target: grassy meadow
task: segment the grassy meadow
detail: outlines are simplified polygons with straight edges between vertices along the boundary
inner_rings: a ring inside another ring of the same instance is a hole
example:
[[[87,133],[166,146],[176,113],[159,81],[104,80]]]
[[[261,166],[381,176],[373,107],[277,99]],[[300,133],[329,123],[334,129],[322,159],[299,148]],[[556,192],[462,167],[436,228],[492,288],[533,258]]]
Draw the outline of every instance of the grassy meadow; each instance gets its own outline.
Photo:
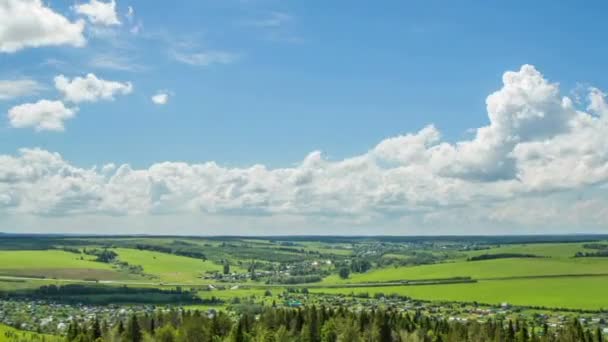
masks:
[[[118,255],[118,259],[133,265],[138,265],[143,267],[143,273],[157,277],[161,282],[193,282],[200,281],[202,276],[205,272],[218,271],[222,272],[222,266],[209,261],[159,252],[121,248],[113,249]]]
[[[105,279],[109,280],[128,279],[131,277],[114,269],[111,265],[93,261],[95,257],[89,255],[72,253],[59,250],[29,250],[19,251],[12,250],[8,251],[0,251],[0,275],[7,276],[12,276],[44,278],[78,279],[82,280],[89,279]]]
[[[51,342],[57,342],[64,341],[63,337],[26,331],[14,329],[14,328],[1,324],[0,325],[0,341],[5,342],[17,342],[28,341]]]
[[[552,258],[569,259],[573,257],[578,251],[585,251],[584,243],[547,243],[545,244],[520,244],[504,245],[485,250],[480,250],[465,252],[467,256],[475,256],[485,254],[509,253],[530,254]]]
[[[288,286],[308,287],[313,291],[335,293],[370,292],[397,293],[424,300],[481,302],[494,304],[504,302],[520,305],[591,309],[608,308],[608,303],[600,291],[608,285],[608,258],[573,258],[577,252],[588,251],[583,242],[557,243],[524,243],[472,245],[476,249],[468,250],[460,245],[409,242],[406,246],[392,241],[384,244],[366,240],[349,242],[338,239],[324,242],[317,239],[309,241],[297,240],[288,243],[281,240],[245,238],[208,239],[196,238],[143,237],[121,238],[103,238],[52,240],[44,244],[45,250],[18,250],[19,242],[35,247],[30,240],[3,242],[11,249],[0,250],[0,291],[31,288],[52,283],[64,283],[81,280],[96,280],[113,285],[133,285],[149,287],[188,286],[204,289],[207,283],[220,285],[226,290],[198,291],[200,298],[216,297],[228,302],[235,297],[263,296],[267,285],[264,279],[253,280],[241,278],[224,283],[202,277],[209,272],[222,272],[221,260],[230,260],[232,273],[247,274],[246,265],[252,261],[276,265],[297,265],[302,262],[332,260],[334,264],[323,267],[323,278],[320,282],[292,284]],[[116,261],[142,267],[140,272],[129,272],[129,268],[116,264],[95,261],[95,256],[73,253],[46,246],[72,246],[79,248],[106,248],[117,253]],[[378,260],[392,259],[405,261],[413,258],[418,250],[423,253],[449,256],[434,263],[414,266],[393,265],[381,267]],[[368,258],[374,266],[369,271],[362,273],[351,272],[346,280],[338,276],[338,269],[354,258]],[[478,282],[457,284],[413,286],[392,286],[394,282],[455,278],[468,277]],[[532,254],[539,258],[509,258],[474,261],[466,261],[470,257],[499,253]],[[209,260],[178,255],[171,250],[202,252]],[[169,252],[137,249],[138,245],[167,247]],[[275,285],[267,287],[274,293],[286,288]],[[379,284],[379,287],[357,287],[357,284]],[[6,276],[38,278],[34,279],[7,279]],[[385,250],[368,257],[364,253]],[[301,272],[311,272],[309,268],[302,268]],[[234,285],[241,285],[238,289],[230,290]]]
[[[333,294],[368,293],[372,295],[376,293],[391,294],[397,294],[423,300],[443,301],[476,302],[487,304],[499,304],[505,302],[515,305],[559,308],[596,310],[608,308],[608,298],[605,294],[605,290],[608,286],[608,276],[592,276],[590,277],[568,277],[537,279],[491,280],[472,283],[437,285],[396,286],[347,288],[311,288],[310,292]]]
[[[608,275],[608,259],[600,258],[561,259],[543,258],[511,258],[509,259],[499,259],[470,262],[465,261],[441,263],[437,264],[408,267],[402,267],[378,269],[361,274],[351,274],[348,279],[342,279],[336,275],[332,275],[324,279],[322,283],[331,284],[389,282],[406,280],[439,279],[458,277],[470,277],[474,279],[493,279],[523,277],[570,275],[601,274]]]

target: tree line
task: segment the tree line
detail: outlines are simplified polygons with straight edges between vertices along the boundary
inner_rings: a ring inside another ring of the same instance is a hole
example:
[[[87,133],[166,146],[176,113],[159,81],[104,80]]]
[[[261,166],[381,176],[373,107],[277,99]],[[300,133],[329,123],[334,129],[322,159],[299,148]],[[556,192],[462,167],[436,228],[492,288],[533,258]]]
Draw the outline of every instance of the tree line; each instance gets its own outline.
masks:
[[[576,318],[561,327],[551,330],[546,324],[538,327],[524,320],[508,321],[490,319],[486,322],[471,321],[467,322],[451,321],[439,317],[426,315],[420,312],[406,313],[390,308],[382,308],[358,311],[349,310],[343,307],[311,306],[295,309],[266,306],[259,313],[245,312],[235,317],[223,312],[204,313],[199,311],[172,310],[143,316],[133,315],[126,320],[120,320],[111,326],[96,319],[89,322],[71,322],[65,339],[69,342],[90,342],[113,341],[136,342],[151,341],[174,342],[255,342],[260,341],[277,342],[290,341],[313,342],[383,342],[402,341],[425,342],[462,341],[547,342],[604,342],[602,332],[598,329],[593,330],[583,327]]]
[[[532,254],[512,253],[496,253],[494,254],[483,254],[467,258],[467,261],[473,261],[490,260],[494,259],[515,258],[543,258],[540,256]]]

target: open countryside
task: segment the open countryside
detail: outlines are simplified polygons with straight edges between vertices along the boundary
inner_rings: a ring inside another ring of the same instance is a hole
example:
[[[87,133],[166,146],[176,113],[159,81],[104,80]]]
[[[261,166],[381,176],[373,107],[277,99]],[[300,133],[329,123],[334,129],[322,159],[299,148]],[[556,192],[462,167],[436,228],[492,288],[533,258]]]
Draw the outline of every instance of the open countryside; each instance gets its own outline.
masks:
[[[476,309],[520,319],[542,313],[546,324],[578,312],[602,319],[589,326],[605,329],[603,316],[608,314],[608,298],[603,294],[608,286],[608,236],[485,237],[436,237],[418,238],[396,237],[262,237],[258,238],[218,237],[209,238],[187,237],[131,238],[19,236],[5,236],[0,243],[1,252],[0,293],[7,306],[18,308],[29,301],[37,301],[42,313],[60,304],[69,314],[62,320],[46,323],[48,317],[0,315],[2,324],[25,330],[58,336],[66,334],[70,322],[66,317],[85,314],[70,306],[80,302],[111,320],[115,312],[97,306],[113,304],[134,312],[155,311],[147,306],[184,308],[190,310],[239,312],[249,306],[294,306],[353,301],[358,305],[385,306],[401,303],[429,313],[451,303],[461,305],[453,314],[466,320]]]
[[[608,342],[608,27],[606,0],[568,1],[540,0],[479,1],[91,0],[0,0],[0,342]]]

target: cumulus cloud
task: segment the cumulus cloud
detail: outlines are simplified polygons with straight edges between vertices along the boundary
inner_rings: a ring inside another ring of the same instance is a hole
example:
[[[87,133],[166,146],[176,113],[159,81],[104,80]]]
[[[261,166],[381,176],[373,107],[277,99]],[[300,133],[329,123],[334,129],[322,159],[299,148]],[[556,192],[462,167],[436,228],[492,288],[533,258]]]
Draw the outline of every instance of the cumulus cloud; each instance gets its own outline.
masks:
[[[37,93],[44,88],[41,84],[34,80],[28,79],[17,79],[15,80],[0,80],[0,100],[8,100],[24,96],[33,95]]]
[[[489,125],[478,128],[474,139],[453,144],[444,143],[434,148],[430,156],[434,168],[442,175],[490,181],[501,179],[512,179],[517,172],[515,161],[510,154],[518,144],[546,139],[567,131],[570,120],[576,116],[576,112],[570,99],[560,97],[558,85],[547,81],[537,69],[530,65],[523,65],[519,71],[508,71],[503,76],[503,87],[486,98]]]
[[[97,0],[91,0],[87,3],[75,5],[74,9],[78,13],[87,17],[90,22],[94,24],[101,25],[109,26],[116,25],[120,25],[121,23],[118,18],[116,8],[116,4],[115,0],[112,0],[108,2],[105,2]]]
[[[452,225],[482,227],[489,224],[531,226],[543,221],[553,224],[588,224],[594,227],[608,219],[606,210],[596,210],[608,206],[605,186],[608,182],[608,107],[605,94],[596,88],[589,88],[585,108],[579,108],[567,97],[562,96],[558,85],[548,81],[534,66],[524,65],[520,70],[505,72],[502,87],[487,98],[488,124],[479,128],[471,139],[452,143],[443,141],[439,130],[431,124],[419,131],[385,139],[365,153],[341,160],[329,160],[319,151],[312,152],[297,165],[286,168],[270,168],[260,164],[242,168],[225,167],[213,162],[196,163],[164,162],[139,169],[126,165],[109,164],[100,169],[75,167],[57,154],[42,150],[21,150],[18,155],[0,155],[0,192],[7,211],[37,215],[141,215],[197,213],[208,216],[296,217],[304,220],[371,225],[383,221],[425,226]],[[577,201],[580,191],[588,194],[584,200]],[[570,203],[576,203],[576,208],[563,209]]]
[[[164,105],[168,103],[169,99],[169,94],[165,92],[159,92],[150,98],[154,104],[160,105]]]
[[[40,0],[2,0],[0,3],[0,52],[9,53],[13,53],[28,47],[52,46],[61,45],[70,45],[78,47],[85,45],[86,41],[83,35],[85,24],[83,20],[72,22],[63,16],[47,6]]]
[[[63,95],[66,100],[74,103],[83,102],[95,102],[99,100],[113,100],[115,95],[126,95],[132,93],[133,87],[130,82],[121,83],[123,82],[108,81],[98,78],[93,74],[89,73],[84,77],[76,77],[70,80],[63,75],[59,75],[54,78],[55,86]]]
[[[77,109],[73,108],[68,108],[60,101],[41,100],[35,103],[28,103],[16,106],[10,109],[8,113],[9,120],[11,125],[16,128],[21,128],[32,127],[39,131],[64,131],[64,121],[70,119],[75,116]]]

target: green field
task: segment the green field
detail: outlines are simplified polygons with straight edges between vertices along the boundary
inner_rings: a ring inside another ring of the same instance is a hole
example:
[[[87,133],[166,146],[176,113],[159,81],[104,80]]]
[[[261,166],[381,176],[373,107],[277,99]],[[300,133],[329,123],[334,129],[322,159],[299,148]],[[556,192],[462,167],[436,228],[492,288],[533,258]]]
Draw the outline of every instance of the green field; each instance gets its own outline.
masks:
[[[458,277],[470,277],[476,279],[489,279],[519,277],[594,274],[603,274],[608,275],[608,258],[510,258],[479,261],[472,262],[462,261],[410,267],[403,267],[378,269],[362,274],[353,274],[347,279],[340,279],[337,275],[333,275],[323,280],[323,284],[360,283],[385,282],[407,280],[434,279],[440,279]]]
[[[95,257],[83,254],[78,254],[57,250],[37,250],[33,251],[0,251],[0,275],[8,276],[37,277],[71,279],[104,279],[108,280],[125,279],[129,279],[128,275],[117,271],[109,264],[92,261]]]
[[[57,342],[65,340],[58,336],[51,335],[45,334],[40,334],[26,331],[18,330],[8,326],[0,324],[0,341],[5,342],[37,341],[42,342]]]
[[[209,261],[170,254],[157,252],[131,249],[118,248],[114,250],[118,255],[118,260],[127,262],[131,265],[139,265],[143,267],[144,273],[155,276],[162,282],[192,282],[201,281],[201,277],[205,272],[216,271],[222,271],[222,266]]]
[[[80,240],[68,239],[54,242],[55,246],[67,246],[76,245],[80,248],[110,248],[118,254],[117,260],[140,268],[119,266],[115,263],[95,262],[95,256],[73,253],[55,249],[27,250],[16,250],[14,245],[28,240],[13,241],[12,250],[0,250],[0,286],[1,291],[24,289],[52,283],[63,284],[80,280],[101,280],[110,285],[152,287],[181,286],[205,289],[206,285],[216,283],[214,279],[202,279],[208,272],[222,272],[223,266],[217,261],[227,258],[231,261],[231,272],[247,273],[246,268],[251,261],[266,263],[295,265],[299,262],[320,260],[317,252],[333,260],[336,266],[327,266],[323,269],[332,273],[319,283],[299,284],[295,286],[319,289],[327,287],[327,291],[342,293],[358,292],[395,292],[422,299],[484,302],[491,303],[509,302],[520,305],[597,309],[608,306],[607,300],[602,300],[601,288],[608,285],[608,258],[574,258],[575,253],[590,250],[584,248],[582,242],[564,243],[490,244],[490,249],[464,251],[457,246],[443,244],[407,245],[387,244],[385,253],[376,253],[369,256],[374,268],[366,273],[351,273],[347,279],[340,279],[337,270],[363,250],[385,247],[375,243],[364,242],[360,245],[336,240],[328,242],[313,241],[294,241],[290,243],[260,239],[229,239],[221,240],[191,238],[139,237]],[[254,288],[241,287],[236,290],[229,290],[234,284],[216,284],[225,290],[199,291],[200,297],[207,298],[214,296],[228,302],[234,297],[263,296],[265,279],[253,281],[242,278],[238,282],[258,286]],[[416,253],[435,253],[444,255],[449,258],[437,264],[377,268],[378,260],[415,258]],[[462,284],[389,287],[394,282],[456,278],[469,277],[479,282]],[[134,249],[139,244],[164,247],[171,251],[186,252],[190,250],[202,253],[212,260],[207,260],[148,250]],[[500,253],[533,254],[541,258],[511,258],[474,261],[467,261],[467,257]],[[357,287],[359,283],[372,285],[377,283],[388,283],[377,287]],[[270,291],[276,295],[282,290],[271,286]],[[32,277],[38,279],[15,279],[10,277]],[[478,244],[472,248],[488,245]]]
[[[592,277],[573,277],[534,279],[526,279],[481,281],[477,283],[470,283],[439,285],[399,286],[356,288],[322,288],[310,289],[311,292],[334,294],[366,293],[372,294],[377,293],[383,293],[387,295],[394,293],[422,300],[434,300],[468,302],[476,301],[480,303],[493,304],[499,304],[505,302],[516,305],[529,306],[540,306],[556,308],[565,308],[598,310],[604,308],[608,308],[608,297],[604,294],[608,286],[608,276],[594,276]]]
[[[485,254],[510,253],[529,254],[554,258],[570,259],[579,251],[590,251],[583,247],[584,243],[548,243],[546,244],[524,244],[506,245],[492,248],[488,250],[481,250],[466,252],[466,256],[473,256]]]

